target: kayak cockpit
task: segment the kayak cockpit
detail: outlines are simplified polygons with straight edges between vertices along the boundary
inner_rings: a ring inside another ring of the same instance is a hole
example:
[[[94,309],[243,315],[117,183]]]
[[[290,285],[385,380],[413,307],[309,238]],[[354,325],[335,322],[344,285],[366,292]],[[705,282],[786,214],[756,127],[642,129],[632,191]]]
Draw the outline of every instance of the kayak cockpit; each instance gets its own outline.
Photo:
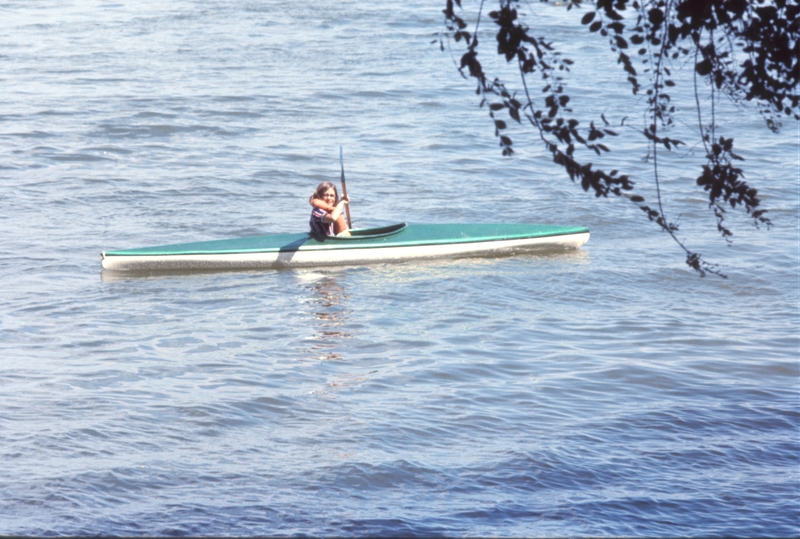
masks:
[[[350,230],[350,236],[327,236],[324,240],[348,241],[370,239],[377,239],[394,235],[399,233],[407,228],[407,223],[400,223],[387,226],[363,229],[354,229]]]

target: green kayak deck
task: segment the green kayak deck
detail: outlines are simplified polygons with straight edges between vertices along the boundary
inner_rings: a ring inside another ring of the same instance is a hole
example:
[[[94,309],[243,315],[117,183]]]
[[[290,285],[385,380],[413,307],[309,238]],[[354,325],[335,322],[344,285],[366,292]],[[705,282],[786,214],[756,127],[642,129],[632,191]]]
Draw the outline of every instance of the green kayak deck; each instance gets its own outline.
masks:
[[[215,254],[298,250],[357,249],[481,242],[537,237],[538,238],[587,233],[589,228],[565,226],[526,224],[428,224],[424,225],[397,225],[373,229],[354,230],[352,237],[328,237],[321,241],[306,233],[284,234],[184,243],[105,252],[106,256],[204,254]],[[397,226],[399,230],[390,230]]]

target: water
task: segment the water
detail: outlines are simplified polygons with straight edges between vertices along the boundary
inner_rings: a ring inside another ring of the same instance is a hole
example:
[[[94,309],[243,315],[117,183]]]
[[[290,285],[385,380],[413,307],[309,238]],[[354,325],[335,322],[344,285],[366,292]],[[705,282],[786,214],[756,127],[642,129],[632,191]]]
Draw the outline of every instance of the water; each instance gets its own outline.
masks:
[[[730,277],[701,279],[685,266],[680,249],[624,200],[596,200],[562,177],[530,137],[515,131],[516,158],[502,159],[485,112],[477,108],[471,82],[461,80],[449,56],[430,43],[440,28],[442,2],[291,4],[272,2],[6,2],[0,6],[0,238],[0,533],[44,535],[605,535],[799,535],[798,411],[798,130],[789,122],[780,136],[769,135],[758,116],[727,109],[722,122],[746,159],[748,178],[761,191],[775,227],[767,232],[731,215],[736,242],[729,248],[718,236],[702,195],[691,186],[700,152],[690,147],[666,164],[667,212],[681,222],[681,238]],[[543,222],[589,226],[593,237],[582,250],[565,254],[296,271],[261,271],[120,278],[101,273],[100,250],[304,230],[310,209],[305,201],[318,181],[338,179],[338,144],[343,146],[356,226],[397,222]],[[641,103],[621,92],[617,66],[597,70],[603,51],[561,6],[532,4],[544,29],[576,57],[573,107],[604,111],[617,122]],[[611,155],[652,196],[643,149],[630,145]]]

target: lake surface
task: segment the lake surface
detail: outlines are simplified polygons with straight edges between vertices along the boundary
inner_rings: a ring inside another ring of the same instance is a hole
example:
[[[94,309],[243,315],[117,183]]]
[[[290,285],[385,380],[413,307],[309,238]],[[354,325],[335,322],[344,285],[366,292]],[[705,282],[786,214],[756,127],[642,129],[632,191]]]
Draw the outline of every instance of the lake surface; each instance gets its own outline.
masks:
[[[770,134],[757,114],[720,103],[720,130],[736,139],[748,179],[761,193],[775,227],[757,230],[743,217],[730,214],[735,243],[728,247],[718,234],[704,194],[693,185],[703,151],[691,145],[664,163],[667,213],[681,223],[681,239],[729,276],[700,278],[686,266],[681,250],[626,200],[597,200],[570,182],[523,129],[514,130],[516,157],[502,158],[485,109],[478,109],[473,84],[460,78],[450,53],[431,43],[441,29],[442,2],[176,2],[5,2],[0,5],[0,465],[0,533],[42,535],[379,535],[538,536],[621,535],[783,536],[800,534],[800,332],[798,125],[787,121],[780,136]],[[338,148],[342,144],[355,227],[400,222],[531,222],[589,226],[593,237],[580,251],[503,258],[290,271],[261,271],[121,277],[101,273],[101,250],[306,230],[310,208],[306,201],[317,183],[339,177]],[[621,68],[562,5],[531,3],[543,32],[574,56],[573,109],[639,123],[642,101],[629,95]],[[630,175],[652,200],[652,174],[643,147],[630,141],[605,159]],[[691,134],[695,115],[690,107],[677,131]]]

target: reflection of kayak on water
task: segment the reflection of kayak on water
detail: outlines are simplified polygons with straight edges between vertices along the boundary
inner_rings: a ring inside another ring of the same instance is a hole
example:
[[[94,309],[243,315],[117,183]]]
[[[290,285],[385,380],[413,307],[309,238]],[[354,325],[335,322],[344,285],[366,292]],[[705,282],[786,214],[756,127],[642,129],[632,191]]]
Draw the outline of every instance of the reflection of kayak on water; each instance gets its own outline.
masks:
[[[438,224],[408,225],[403,223],[384,227],[352,230],[349,237],[316,237],[307,233],[273,235],[177,244],[126,250],[106,251],[101,256],[103,268],[117,271],[144,270],[285,268],[399,262],[422,259],[455,258],[478,256],[506,256],[524,252],[577,249],[589,239],[589,230],[584,227],[526,224]]]

